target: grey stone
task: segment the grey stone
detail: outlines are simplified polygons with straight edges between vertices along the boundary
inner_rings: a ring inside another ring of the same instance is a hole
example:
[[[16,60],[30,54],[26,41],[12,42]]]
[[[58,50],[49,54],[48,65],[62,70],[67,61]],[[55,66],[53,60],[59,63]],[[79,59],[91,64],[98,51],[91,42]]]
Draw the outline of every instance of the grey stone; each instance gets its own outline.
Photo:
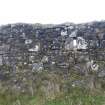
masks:
[[[105,70],[101,70],[98,74],[98,77],[102,78],[105,77]]]
[[[41,63],[35,63],[32,65],[32,69],[33,73],[35,71],[42,71],[43,69],[43,64]]]
[[[77,30],[74,31],[68,36],[72,38],[74,37],[77,37]]]

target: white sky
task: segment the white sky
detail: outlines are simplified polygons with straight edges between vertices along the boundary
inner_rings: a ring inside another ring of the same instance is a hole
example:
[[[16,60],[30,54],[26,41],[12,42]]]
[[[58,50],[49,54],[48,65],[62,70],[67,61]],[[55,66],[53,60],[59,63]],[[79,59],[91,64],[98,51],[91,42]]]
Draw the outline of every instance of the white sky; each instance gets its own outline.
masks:
[[[96,20],[100,21],[101,20],[105,20],[105,0],[0,0],[0,25],[3,24],[22,22],[29,23],[39,23],[46,24],[50,23],[57,24],[67,22],[72,22],[76,23],[87,22]]]

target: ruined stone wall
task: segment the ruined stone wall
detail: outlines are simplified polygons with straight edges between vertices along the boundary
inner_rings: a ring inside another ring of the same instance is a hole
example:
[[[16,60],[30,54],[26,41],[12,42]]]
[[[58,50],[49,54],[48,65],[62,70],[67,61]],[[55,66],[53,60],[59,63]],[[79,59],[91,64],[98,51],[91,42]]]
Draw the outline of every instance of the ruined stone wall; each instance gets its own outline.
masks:
[[[90,59],[92,56],[94,60],[95,59],[104,60],[104,55],[103,57],[101,53],[104,51],[100,52],[105,48],[104,42],[105,44],[105,36],[104,31],[105,33],[104,25],[105,23],[103,22],[94,22],[90,24],[89,23],[85,24],[81,24],[77,25],[73,24],[64,24],[47,27],[48,26],[40,25],[35,27],[35,25],[21,24],[16,24],[4,26],[1,26],[0,33],[0,53],[2,60],[1,65],[4,64],[8,64],[12,65],[12,63],[16,63],[14,64],[16,65],[20,62],[24,64],[31,65],[32,65],[35,63],[42,63],[42,64],[46,63],[46,67],[47,65],[51,67],[52,64],[58,67],[59,68],[60,66],[65,67],[70,64],[65,64],[68,63],[69,63],[67,57],[68,59],[68,54],[70,57],[75,56],[72,54],[76,53],[75,54],[79,52],[90,54]],[[40,62],[46,57],[47,61]],[[96,54],[100,55],[98,56],[94,55]],[[74,43],[78,45],[77,46],[75,45],[74,44]],[[77,52],[74,51],[78,50],[77,51]],[[10,61],[10,62],[7,61],[11,60]],[[75,40],[76,42],[73,41]],[[99,52],[98,50],[99,48]]]
[[[90,22],[92,23],[80,24],[65,24],[55,25],[25,24],[11,24],[3,26],[0,27],[0,76],[1,80],[7,79],[11,77],[11,81],[14,81],[14,83],[19,80],[18,76],[16,80],[16,74],[20,75],[22,71],[23,75],[22,78],[28,77],[33,80],[32,73],[38,71],[41,71],[47,70],[52,71],[60,71],[66,73],[70,72],[71,69],[81,74],[86,75],[90,72],[92,71],[99,72],[98,76],[105,76],[105,75],[101,75],[101,72],[104,72],[104,70],[99,71],[104,68],[104,64],[101,68],[98,62],[104,62],[105,60],[105,22]]]

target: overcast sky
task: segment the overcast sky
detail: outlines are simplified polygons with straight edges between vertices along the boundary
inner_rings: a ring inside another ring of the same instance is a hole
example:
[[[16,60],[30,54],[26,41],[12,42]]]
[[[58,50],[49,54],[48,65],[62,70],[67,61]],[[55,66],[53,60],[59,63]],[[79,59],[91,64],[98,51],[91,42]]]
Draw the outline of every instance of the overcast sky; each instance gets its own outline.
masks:
[[[105,20],[105,0],[0,0],[0,26],[1,24],[16,23],[24,22],[27,23],[39,23],[46,24],[50,23],[57,24],[67,22],[72,22],[77,23],[93,21],[98,20],[98,21],[103,20]]]

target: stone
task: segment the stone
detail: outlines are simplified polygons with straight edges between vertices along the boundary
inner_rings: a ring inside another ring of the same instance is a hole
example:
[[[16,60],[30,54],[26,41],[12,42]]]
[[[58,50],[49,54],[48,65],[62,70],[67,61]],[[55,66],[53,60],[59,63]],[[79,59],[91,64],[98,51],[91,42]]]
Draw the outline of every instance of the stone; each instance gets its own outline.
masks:
[[[85,41],[86,40],[81,37],[77,37],[77,49],[87,49],[87,42]]]
[[[3,65],[3,60],[1,55],[0,58],[0,65]]]
[[[71,38],[77,37],[77,30],[76,30],[72,32],[69,36]]]
[[[32,40],[31,39],[27,39],[26,41],[25,39],[25,44],[31,44],[32,42]]]
[[[31,48],[27,51],[34,52],[38,52],[40,48],[39,48],[38,44],[37,46],[36,44],[34,48]]]
[[[38,71],[39,72],[43,70],[43,64],[41,63],[34,63],[32,66],[32,71],[35,72],[33,71]]]
[[[68,36],[67,31],[61,31],[61,36],[67,36],[67,34]]]
[[[45,63],[49,61],[48,56],[44,56],[41,61],[41,62]]]
[[[67,38],[65,44],[65,50],[69,50],[67,51],[72,50],[76,47],[75,44],[77,44],[73,42],[75,41],[71,38]]]
[[[102,78],[105,77],[105,70],[101,70],[98,74],[98,77]]]
[[[81,88],[85,87],[86,84],[84,80],[77,80],[73,82],[72,83],[72,87],[83,87]]]

